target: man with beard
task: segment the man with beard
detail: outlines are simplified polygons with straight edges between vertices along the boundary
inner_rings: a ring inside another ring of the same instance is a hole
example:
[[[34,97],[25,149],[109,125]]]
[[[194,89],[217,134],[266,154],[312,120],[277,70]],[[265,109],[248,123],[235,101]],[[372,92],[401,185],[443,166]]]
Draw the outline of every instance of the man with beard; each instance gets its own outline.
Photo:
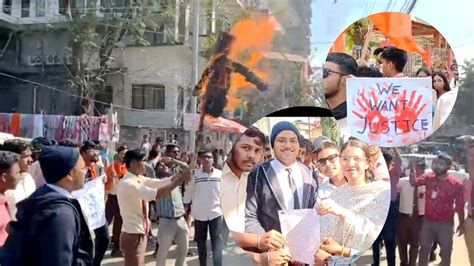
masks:
[[[283,236],[278,232],[274,230],[261,234],[245,233],[245,204],[247,195],[246,190],[249,173],[257,164],[263,156],[263,150],[266,140],[265,136],[258,128],[251,126],[240,137],[234,144],[227,160],[223,168],[223,172],[221,184],[221,201],[223,214],[227,225],[232,235],[239,246],[248,251],[256,253],[251,253],[252,258],[259,263],[282,264],[290,260],[290,256],[287,251],[283,250],[284,242]],[[266,253],[260,253],[266,251]]]
[[[23,141],[14,139],[15,140],[8,140],[2,145],[0,149],[6,151],[12,152],[20,156],[18,162],[22,179],[14,190],[10,190],[5,193],[8,199],[10,213],[12,220],[16,220],[17,204],[32,194],[36,189],[36,185],[34,179],[28,171],[33,161],[32,156],[31,146],[27,143]]]
[[[291,122],[283,121],[274,125],[271,132],[270,141],[275,154],[275,159],[264,163],[251,171],[248,178],[247,189],[245,229],[247,233],[260,234],[273,230],[281,232],[278,210],[295,210],[300,209],[313,208],[316,201],[315,195],[317,187],[312,175],[312,171],[302,164],[297,162],[297,158],[300,148],[300,132]]]
[[[357,73],[358,66],[354,58],[344,53],[329,53],[326,59],[323,70],[323,89],[328,105],[337,121],[340,123],[341,129],[342,136],[349,136],[347,125],[346,82],[347,78],[356,75]]]
[[[423,266],[428,265],[429,254],[435,239],[438,241],[441,249],[440,253],[442,260],[440,265],[451,265],[451,256],[453,244],[454,224],[454,212],[458,213],[459,225],[456,231],[460,237],[464,232],[464,208],[463,185],[457,178],[449,174],[448,171],[452,164],[452,160],[450,156],[442,152],[432,163],[432,167],[433,173],[425,174],[417,178],[415,175],[414,164],[411,164],[410,183],[416,187],[424,185],[426,189],[425,206],[425,214],[420,236],[420,244],[419,265]]]
[[[100,147],[92,141],[85,141],[80,149],[80,153],[82,158],[83,158],[88,169],[85,179],[86,183],[102,176],[102,174],[97,166],[97,162],[99,162],[100,158]],[[110,240],[109,237],[108,225],[106,221],[105,225],[94,230],[95,238],[95,248],[93,264],[95,266],[100,266],[108,246]]]
[[[167,255],[173,241],[177,244],[177,256],[175,265],[183,265],[187,254],[189,245],[188,240],[188,227],[184,218],[185,210],[183,202],[183,196],[179,187],[176,187],[165,197],[158,198],[156,202],[159,219],[158,234],[158,238],[159,246],[157,254],[157,266],[165,266]],[[180,147],[174,143],[170,143],[166,146],[165,153],[165,157],[170,157],[168,161],[162,161],[170,166],[171,174],[177,174],[187,167],[184,163],[177,160],[180,154]]]

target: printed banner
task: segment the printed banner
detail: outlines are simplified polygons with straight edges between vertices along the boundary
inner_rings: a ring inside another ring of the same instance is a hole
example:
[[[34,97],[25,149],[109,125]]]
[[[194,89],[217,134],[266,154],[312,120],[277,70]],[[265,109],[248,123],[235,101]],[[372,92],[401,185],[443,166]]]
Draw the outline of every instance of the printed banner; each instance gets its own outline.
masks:
[[[347,125],[350,131],[351,135],[365,142],[383,147],[398,147],[416,143],[426,138],[432,132],[433,102],[432,85],[431,78],[351,78],[347,80]]]

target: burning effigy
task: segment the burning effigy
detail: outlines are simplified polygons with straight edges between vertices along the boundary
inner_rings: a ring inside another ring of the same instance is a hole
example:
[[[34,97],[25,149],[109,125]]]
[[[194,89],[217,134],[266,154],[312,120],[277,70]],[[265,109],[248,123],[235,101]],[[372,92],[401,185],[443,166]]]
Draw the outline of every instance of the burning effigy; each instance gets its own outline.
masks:
[[[244,77],[249,82],[255,85],[259,91],[267,91],[267,85],[256,75],[244,65],[229,59],[229,55],[232,49],[232,45],[235,41],[235,37],[228,33],[223,33],[220,37],[216,46],[215,52],[210,61],[208,68],[204,71],[200,80],[194,89],[193,96],[202,95],[201,100],[201,112],[208,114],[214,117],[220,117],[222,114],[228,102],[227,95],[229,91],[231,82],[231,73],[238,73]]]
[[[208,114],[214,117],[220,117],[225,110],[233,111],[240,104],[240,100],[238,96],[238,92],[244,89],[256,88],[262,92],[268,90],[268,85],[264,82],[268,75],[261,63],[265,53],[271,50],[277,25],[266,15],[255,13],[250,18],[241,20],[236,23],[229,32],[223,33],[219,38],[215,47],[214,53],[211,58],[208,67],[203,73],[200,80],[196,86],[192,96],[200,96],[200,105],[201,113]]]

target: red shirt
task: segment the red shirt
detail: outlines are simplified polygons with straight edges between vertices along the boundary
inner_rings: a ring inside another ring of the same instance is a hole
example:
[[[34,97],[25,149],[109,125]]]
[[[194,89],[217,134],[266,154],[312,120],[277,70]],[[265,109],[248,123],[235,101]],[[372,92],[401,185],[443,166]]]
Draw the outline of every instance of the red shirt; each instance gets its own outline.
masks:
[[[11,219],[9,211],[7,206],[8,202],[7,198],[4,194],[0,194],[0,247],[3,246],[8,236],[8,233],[6,232],[6,228]]]
[[[432,221],[444,223],[454,223],[454,212],[463,212],[464,210],[463,184],[455,177],[449,174],[444,180],[438,180],[433,172],[422,175],[416,179],[417,185],[426,185],[425,208],[425,218],[426,218]]]

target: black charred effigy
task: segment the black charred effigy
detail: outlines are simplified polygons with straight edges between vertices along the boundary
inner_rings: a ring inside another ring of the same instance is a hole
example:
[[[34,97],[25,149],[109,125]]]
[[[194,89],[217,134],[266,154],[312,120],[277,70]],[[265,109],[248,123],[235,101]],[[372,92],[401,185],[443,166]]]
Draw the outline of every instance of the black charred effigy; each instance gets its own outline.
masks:
[[[233,72],[238,73],[245,77],[246,80],[256,86],[259,91],[267,91],[267,85],[257,76],[253,72],[243,65],[233,61],[228,58],[231,48],[231,46],[235,39],[235,37],[225,32],[220,38],[216,46],[215,52],[210,61],[209,65],[203,73],[200,80],[194,89],[193,96],[198,96],[205,87],[205,91],[201,99],[201,112],[208,114],[214,117],[219,117],[221,116],[228,101],[227,99],[227,95],[230,88],[231,79],[231,75]]]

